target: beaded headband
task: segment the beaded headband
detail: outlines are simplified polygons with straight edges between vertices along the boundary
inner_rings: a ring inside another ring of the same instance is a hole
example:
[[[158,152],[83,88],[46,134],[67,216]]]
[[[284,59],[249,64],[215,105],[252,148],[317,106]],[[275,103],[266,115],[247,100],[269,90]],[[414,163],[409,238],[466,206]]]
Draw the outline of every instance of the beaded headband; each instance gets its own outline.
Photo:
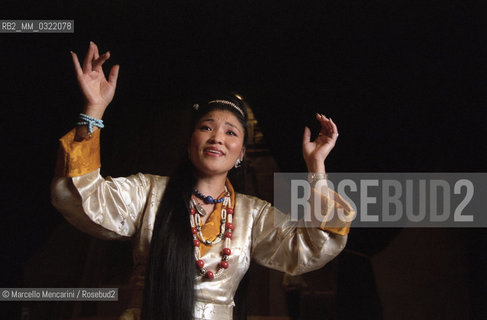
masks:
[[[239,107],[234,103],[230,101],[226,100],[213,100],[207,103],[209,104],[216,103],[229,105],[233,107],[235,109],[245,118],[245,117],[244,113],[240,107]]]

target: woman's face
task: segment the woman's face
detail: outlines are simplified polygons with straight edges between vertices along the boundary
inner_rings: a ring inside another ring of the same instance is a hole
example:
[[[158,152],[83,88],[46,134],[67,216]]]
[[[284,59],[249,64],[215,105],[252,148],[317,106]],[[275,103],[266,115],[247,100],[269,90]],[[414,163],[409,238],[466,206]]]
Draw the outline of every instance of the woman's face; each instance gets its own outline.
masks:
[[[245,151],[243,146],[244,138],[244,129],[235,115],[229,111],[223,110],[215,110],[206,114],[197,122],[192,135],[189,148],[190,159],[193,164],[199,173],[206,176],[227,173],[235,164],[238,159],[242,159]]]

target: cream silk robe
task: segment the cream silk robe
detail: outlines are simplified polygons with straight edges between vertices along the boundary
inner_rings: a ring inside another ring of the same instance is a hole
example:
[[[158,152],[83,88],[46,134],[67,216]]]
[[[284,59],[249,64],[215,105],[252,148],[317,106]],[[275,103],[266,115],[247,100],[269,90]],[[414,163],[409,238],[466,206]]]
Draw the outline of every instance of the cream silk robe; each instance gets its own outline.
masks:
[[[127,177],[113,178],[109,177],[103,178],[100,174],[100,159],[99,148],[100,130],[95,131],[91,137],[80,142],[74,141],[75,129],[61,138],[56,174],[52,182],[52,203],[65,217],[68,221],[82,231],[101,239],[134,239],[134,270],[130,281],[133,292],[129,310],[140,312],[146,263],[155,219],[159,204],[168,181],[167,177],[140,173]],[[294,224],[289,222],[289,215],[284,214],[266,202],[255,197],[236,193],[233,222],[235,226],[231,243],[231,254],[229,258],[229,268],[212,281],[197,279],[195,290],[196,294],[195,319],[227,320],[232,319],[233,297],[239,283],[249,267],[251,259],[264,266],[294,275],[300,274],[321,268],[338,254],[345,246],[349,229],[349,222],[340,226],[326,227],[322,224],[320,228],[299,228]],[[220,261],[224,240],[207,250],[202,259],[209,270],[215,271]],[[344,209],[346,214],[355,214],[348,203],[335,193],[333,198],[322,197],[325,210]],[[212,214],[205,225],[213,223],[216,227],[212,232],[218,234],[220,214]]]

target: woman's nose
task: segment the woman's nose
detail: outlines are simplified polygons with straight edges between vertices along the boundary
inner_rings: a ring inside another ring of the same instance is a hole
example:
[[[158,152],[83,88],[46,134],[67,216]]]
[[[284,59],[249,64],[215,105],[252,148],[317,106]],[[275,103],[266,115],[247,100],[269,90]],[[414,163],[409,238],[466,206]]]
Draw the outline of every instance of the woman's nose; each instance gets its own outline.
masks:
[[[222,144],[224,141],[224,134],[218,130],[214,130],[212,136],[210,138],[210,142],[213,143],[218,144]]]

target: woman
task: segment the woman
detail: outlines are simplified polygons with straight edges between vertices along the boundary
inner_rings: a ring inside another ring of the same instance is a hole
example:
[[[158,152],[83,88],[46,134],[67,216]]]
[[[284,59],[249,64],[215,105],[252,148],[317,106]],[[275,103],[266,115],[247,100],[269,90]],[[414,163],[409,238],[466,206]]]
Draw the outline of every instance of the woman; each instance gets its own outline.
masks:
[[[71,53],[78,81],[85,100],[85,106],[78,126],[62,138],[56,176],[52,185],[52,202],[70,222],[82,230],[95,236],[110,239],[135,238],[135,269],[132,282],[137,302],[124,314],[125,320],[129,315],[134,319],[139,317],[138,307],[142,304],[142,319],[232,319],[233,297],[240,281],[249,267],[250,259],[262,265],[291,274],[299,274],[320,268],[338,254],[345,245],[349,226],[346,222],[333,228],[298,228],[286,222],[288,217],[263,200],[235,192],[231,182],[245,158],[246,112],[241,102],[233,97],[219,97],[194,106],[192,133],[188,148],[188,156],[171,178],[139,173],[125,178],[100,177],[99,139],[102,115],[114,96],[119,66],[112,67],[107,82],[101,66],[109,57],[109,52],[100,56],[96,45],[91,42],[82,68],[75,53]],[[321,132],[315,141],[310,141],[310,130],[306,127],[303,138],[303,155],[309,171],[313,173],[313,180],[324,179],[325,170],[324,161],[334,146],[338,135],[336,126],[331,119],[317,114],[316,119],[321,123]],[[323,196],[324,207],[329,211],[342,207],[347,214],[353,214],[351,206],[334,193],[332,198]]]

